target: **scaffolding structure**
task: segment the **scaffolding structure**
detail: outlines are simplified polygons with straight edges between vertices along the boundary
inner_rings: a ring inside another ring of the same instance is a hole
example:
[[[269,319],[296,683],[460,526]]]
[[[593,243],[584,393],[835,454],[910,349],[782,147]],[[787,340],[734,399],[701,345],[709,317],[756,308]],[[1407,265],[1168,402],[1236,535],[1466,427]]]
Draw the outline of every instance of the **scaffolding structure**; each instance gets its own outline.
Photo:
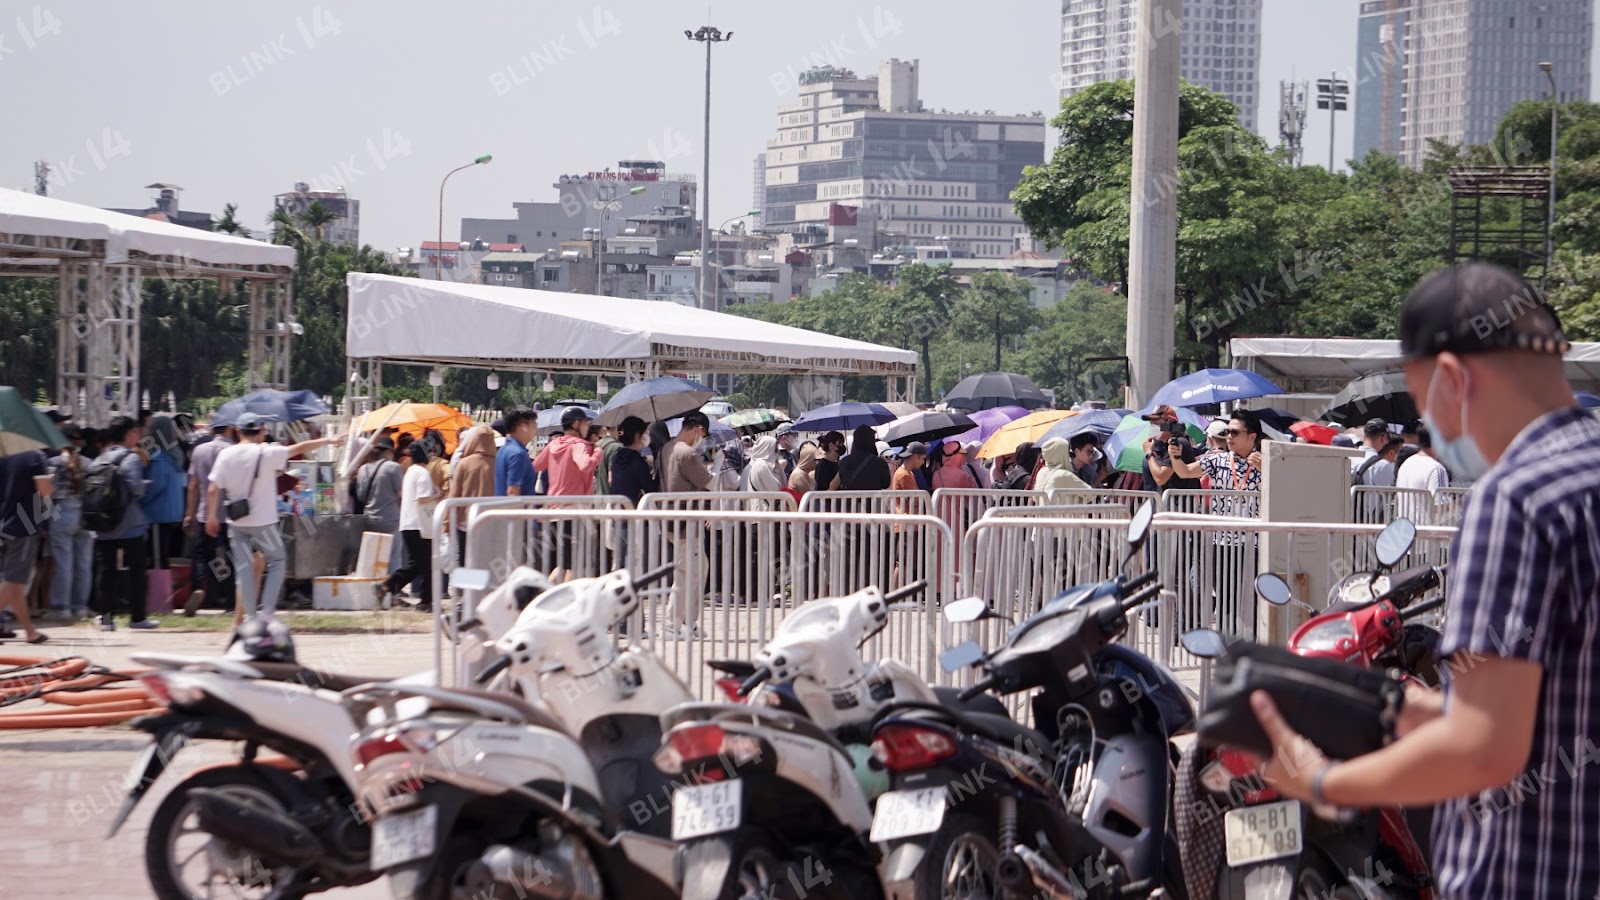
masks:
[[[1533,266],[1544,267],[1548,231],[1549,169],[1544,166],[1465,166],[1452,169],[1448,176],[1452,194],[1449,257],[1452,262],[1477,261],[1493,263],[1524,274]]]
[[[0,277],[57,278],[57,357],[55,399],[59,407],[71,407],[80,423],[100,428],[119,415],[136,415],[140,406],[140,324],[144,280],[214,279],[225,296],[230,296],[237,282],[244,281],[249,303],[249,388],[287,388],[292,336],[299,328],[292,318],[293,250],[12,191],[0,191]]]

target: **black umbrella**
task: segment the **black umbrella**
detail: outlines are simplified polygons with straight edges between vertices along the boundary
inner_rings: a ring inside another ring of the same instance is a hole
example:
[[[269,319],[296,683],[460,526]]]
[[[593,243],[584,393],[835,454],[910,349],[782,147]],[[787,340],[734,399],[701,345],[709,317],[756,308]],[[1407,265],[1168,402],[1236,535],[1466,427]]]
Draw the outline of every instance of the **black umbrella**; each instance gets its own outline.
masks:
[[[1394,423],[1408,423],[1418,419],[1418,410],[1408,391],[1403,373],[1396,371],[1363,376],[1352,381],[1333,398],[1322,418],[1346,426],[1358,426],[1375,417]]]
[[[959,412],[947,411],[925,411],[904,417],[889,424],[884,431],[881,439],[892,446],[903,446],[914,441],[932,441],[966,432],[974,428],[976,424],[970,417]]]
[[[1027,377],[1019,374],[1002,372],[991,372],[970,376],[958,383],[944,398],[946,405],[953,408],[965,410],[975,410],[1014,405],[1030,409],[1038,409],[1049,405],[1049,400],[1037,386]]]

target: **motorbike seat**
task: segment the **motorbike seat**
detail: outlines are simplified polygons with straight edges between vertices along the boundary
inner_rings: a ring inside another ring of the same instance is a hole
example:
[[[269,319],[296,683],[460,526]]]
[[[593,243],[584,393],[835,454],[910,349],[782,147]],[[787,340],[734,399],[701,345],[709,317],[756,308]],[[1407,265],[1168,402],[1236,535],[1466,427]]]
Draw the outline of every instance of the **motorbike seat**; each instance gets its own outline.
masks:
[[[271,662],[249,661],[248,665],[261,673],[264,679],[275,682],[296,683],[310,688],[341,692],[360,685],[391,680],[391,676],[342,674],[313,669],[294,662]]]
[[[535,727],[566,733],[566,726],[549,713],[535,706],[524,699],[508,692],[458,688],[441,689],[447,693],[456,694],[477,699],[493,701],[512,708],[522,715],[524,724]],[[434,705],[440,705],[438,700],[431,700]]]
[[[1009,716],[975,712],[962,712],[961,721],[979,734],[1023,752],[1047,752],[1053,745],[1052,741],[1036,730],[1012,720]]]
[[[1010,715],[1002,702],[992,694],[986,692],[966,701],[960,700],[961,688],[934,686],[933,690],[940,704],[951,709],[972,713],[982,713],[1001,716]]]

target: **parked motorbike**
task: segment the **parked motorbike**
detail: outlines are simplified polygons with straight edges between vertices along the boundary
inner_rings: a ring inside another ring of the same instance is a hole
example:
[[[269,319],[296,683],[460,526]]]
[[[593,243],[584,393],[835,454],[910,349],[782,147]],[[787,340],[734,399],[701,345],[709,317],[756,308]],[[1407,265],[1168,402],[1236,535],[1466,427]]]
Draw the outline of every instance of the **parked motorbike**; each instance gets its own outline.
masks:
[[[921,582],[885,595],[873,586],[843,597],[812,601],[787,618],[750,664],[716,661],[718,670],[744,679],[731,694],[745,703],[696,703],[673,708],[662,716],[666,737],[654,761],[662,772],[700,782],[679,787],[672,796],[673,838],[683,846],[681,891],[685,900],[733,900],[740,897],[811,896],[866,899],[881,896],[877,854],[869,839],[873,800],[889,785],[886,775],[870,758],[871,724],[880,711],[905,703],[955,702],[955,690],[934,688],[898,660],[864,661],[859,648],[886,625],[892,604],[925,588]]]
[[[1431,808],[1376,810],[1338,822],[1309,815],[1301,802],[1283,799],[1256,774],[1255,760],[1248,754],[1228,747],[1206,748],[1197,744],[1188,750],[1200,784],[1214,799],[1179,805],[1221,832],[1225,858],[1200,862],[1190,890],[1203,890],[1214,880],[1216,897],[1255,900],[1337,897],[1400,897],[1430,900],[1434,896],[1426,843],[1431,825]],[[1296,655],[1349,663],[1431,686],[1438,686],[1437,630],[1419,620],[1443,606],[1443,597],[1419,604],[1415,601],[1440,585],[1444,567],[1425,565],[1393,571],[1413,546],[1417,530],[1408,520],[1395,520],[1379,534],[1376,545],[1378,569],[1346,577],[1330,591],[1330,604],[1294,631],[1287,648]],[[1227,656],[1229,643],[1214,631],[1198,630],[1183,635],[1185,649],[1207,659]],[[1262,574],[1256,581],[1257,596],[1277,606],[1294,602],[1289,585],[1276,574]],[[1219,870],[1209,878],[1212,864]]]
[[[677,850],[666,834],[670,823],[655,811],[664,808],[673,785],[649,764],[661,741],[660,711],[692,698],[686,686],[656,656],[636,646],[623,650],[608,633],[637,610],[642,589],[672,572],[670,564],[634,579],[627,571],[568,582],[548,590],[526,606],[508,632],[491,646],[500,657],[482,668],[475,680],[483,684],[504,677],[506,691],[454,691],[397,683],[364,686],[343,695],[353,715],[371,723],[355,740],[360,803],[374,818],[371,867],[388,873],[392,891],[400,898],[529,898],[672,897]],[[406,717],[399,705],[418,696],[430,703],[426,716]],[[507,579],[514,583],[533,570],[517,569]]]
[[[1002,646],[986,654],[972,641],[951,649],[940,660],[948,671],[978,665],[982,677],[960,696],[1038,690],[1032,698],[1033,729],[1000,717],[929,707],[891,709],[874,729],[874,753],[892,775],[894,790],[880,798],[872,833],[887,848],[883,880],[892,899],[1039,896],[1053,898],[1185,896],[1170,816],[1172,767],[1177,755],[1171,739],[1191,728],[1194,710],[1170,670],[1115,641],[1127,631],[1129,614],[1159,597],[1154,569],[1068,589],[1011,630]],[[1155,512],[1147,502],[1130,521],[1124,567],[1139,555]],[[973,598],[949,604],[945,617],[959,623],[994,617],[984,600]]]
[[[242,626],[224,657],[192,657],[153,653],[135,654],[132,659],[155,670],[140,677],[145,690],[168,707],[166,712],[137,719],[129,724],[155,737],[130,771],[128,795],[112,822],[110,835],[117,833],[152,786],[188,742],[204,739],[243,742],[240,761],[201,768],[173,788],[153,812],[145,840],[146,870],[155,894],[163,900],[190,900],[225,894],[279,900],[372,881],[380,874],[369,865],[370,822],[354,812],[358,762],[349,744],[356,727],[338,693],[379,679],[312,669],[296,661],[286,625],[267,617]],[[538,575],[480,604],[480,617],[453,626],[453,637],[469,654],[509,626],[519,606],[550,584]],[[405,682],[423,685],[433,682],[432,671],[409,677]]]

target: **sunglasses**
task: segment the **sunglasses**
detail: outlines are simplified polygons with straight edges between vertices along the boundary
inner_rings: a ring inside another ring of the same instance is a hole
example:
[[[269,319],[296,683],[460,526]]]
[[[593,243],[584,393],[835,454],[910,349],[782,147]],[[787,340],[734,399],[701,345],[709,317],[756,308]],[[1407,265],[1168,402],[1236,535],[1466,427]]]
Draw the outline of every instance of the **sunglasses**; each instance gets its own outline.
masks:
[[[1236,437],[1250,434],[1250,432],[1243,430],[1230,428],[1224,431],[1222,434],[1228,437]]]

